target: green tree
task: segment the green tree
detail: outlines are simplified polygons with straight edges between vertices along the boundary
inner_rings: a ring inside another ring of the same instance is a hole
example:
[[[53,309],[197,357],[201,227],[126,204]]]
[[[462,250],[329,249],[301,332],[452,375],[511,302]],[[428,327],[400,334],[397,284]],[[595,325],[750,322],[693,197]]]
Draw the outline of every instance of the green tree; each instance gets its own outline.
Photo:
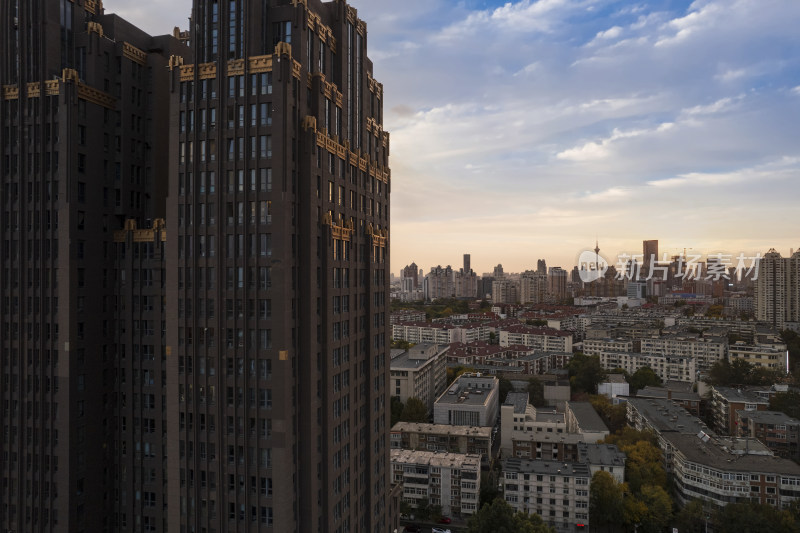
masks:
[[[447,381],[450,385],[454,382],[457,377],[466,372],[475,372],[474,368],[461,365],[457,365],[452,367],[448,367],[446,371],[447,375]]]
[[[393,426],[400,421],[402,413],[404,408],[404,405],[399,396],[392,396],[390,401],[391,417],[391,425]]]
[[[588,356],[578,351],[571,359],[568,365],[568,369],[570,378],[570,382],[573,392],[586,392],[592,394],[597,393],[597,385],[607,377],[607,373],[602,367],[598,356]]]
[[[612,475],[604,471],[598,471],[592,477],[590,485],[590,495],[589,512],[592,528],[603,528],[607,531],[611,531],[611,526],[618,525],[623,514],[625,489],[623,485],[617,482]]]
[[[640,521],[640,526],[638,530],[644,533],[659,533],[665,530],[666,526],[670,523],[672,516],[672,508],[673,504],[672,499],[662,486],[644,485],[641,489],[638,499],[643,503],[647,511]]]
[[[642,367],[632,374],[628,380],[628,382],[633,393],[648,386],[660,386],[662,382],[661,378],[649,367]]]
[[[554,533],[555,530],[544,523],[539,515],[515,512],[513,508],[500,497],[485,505],[468,520],[468,533]]]
[[[770,400],[769,409],[782,412],[791,417],[796,418],[800,418],[800,392],[799,392],[793,390],[788,392],[775,394]]]
[[[405,340],[399,339],[392,341],[391,346],[392,349],[400,349],[407,350],[414,345],[410,342]]]
[[[532,405],[536,407],[542,407],[547,405],[544,395],[544,387],[541,381],[536,378],[531,378],[528,380],[527,391],[529,395],[529,400]]]
[[[784,533],[797,533],[800,529],[790,511],[781,511],[772,506],[764,504],[747,502],[729,504],[715,512],[713,516],[714,531],[735,531],[739,533],[758,533],[774,531]]]
[[[690,502],[676,513],[674,522],[680,533],[705,533],[706,520],[710,513],[706,509],[703,500],[695,499]]]
[[[500,404],[504,403],[508,392],[515,390],[512,384],[507,378],[499,377],[499,400]]]
[[[406,403],[400,416],[400,421],[407,422],[416,422],[425,423],[429,421],[428,412],[427,408],[424,402],[418,398],[412,396]]]

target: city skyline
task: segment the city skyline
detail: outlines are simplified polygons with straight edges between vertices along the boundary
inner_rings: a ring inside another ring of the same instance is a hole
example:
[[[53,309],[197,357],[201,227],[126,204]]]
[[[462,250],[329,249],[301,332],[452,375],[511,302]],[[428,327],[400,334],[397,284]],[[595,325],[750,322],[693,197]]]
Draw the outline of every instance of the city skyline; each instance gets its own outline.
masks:
[[[472,250],[476,272],[501,261],[510,271],[523,271],[539,256],[554,264],[573,265],[581,250],[593,248],[596,234],[605,252],[638,250],[643,237],[707,252],[751,253],[800,247],[797,224],[770,225],[769,220],[791,219],[793,199],[800,190],[799,124],[786,118],[800,114],[800,71],[791,52],[800,42],[791,22],[800,16],[800,4],[789,1],[649,1],[635,3],[603,0],[519,2],[359,1],[353,4],[367,24],[376,76],[386,84],[385,129],[392,131],[393,217],[392,273],[411,261],[427,266],[445,262],[457,264],[461,254]],[[106,0],[105,6],[154,33],[187,27],[188,0],[167,4],[146,0],[132,4],[118,0]]]

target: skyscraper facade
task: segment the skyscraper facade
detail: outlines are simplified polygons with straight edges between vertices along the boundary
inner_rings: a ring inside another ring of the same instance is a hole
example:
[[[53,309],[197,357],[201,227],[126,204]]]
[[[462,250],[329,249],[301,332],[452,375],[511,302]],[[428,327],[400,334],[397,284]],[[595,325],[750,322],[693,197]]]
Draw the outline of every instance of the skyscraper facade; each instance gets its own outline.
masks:
[[[150,354],[144,369],[160,367],[160,323],[147,323],[154,333],[136,343],[136,352],[123,338],[120,308],[139,310],[142,300],[121,299],[118,290],[119,274],[114,234],[129,218],[144,227],[163,215],[167,177],[169,104],[165,72],[171,56],[184,54],[181,44],[170,36],[153,38],[118,17],[105,14],[100,0],[9,0],[0,6],[0,160],[2,164],[0,301],[3,307],[0,331],[2,418],[2,477],[0,530],[20,532],[73,532],[163,529],[163,510],[161,466],[165,457],[160,423],[152,425],[155,448],[147,447],[157,472],[145,488],[139,470],[122,464],[138,459],[143,441],[132,433],[142,429],[140,413],[123,414],[121,405],[133,408],[134,397],[121,395],[120,381],[139,384],[142,375],[120,374],[121,359]],[[153,393],[153,413],[147,419],[161,417],[161,383]],[[161,312],[161,299],[147,297],[155,312]],[[124,449],[118,437],[121,431],[131,432]],[[123,487],[135,480],[138,492]]]
[[[177,156],[170,182],[167,227],[167,371],[168,429],[169,527],[171,531],[248,531],[383,532],[388,529],[389,447],[387,437],[389,206],[388,134],[382,130],[383,87],[372,76],[365,24],[345,2],[270,0],[194,0],[190,40],[195,59],[171,68],[173,149]]]

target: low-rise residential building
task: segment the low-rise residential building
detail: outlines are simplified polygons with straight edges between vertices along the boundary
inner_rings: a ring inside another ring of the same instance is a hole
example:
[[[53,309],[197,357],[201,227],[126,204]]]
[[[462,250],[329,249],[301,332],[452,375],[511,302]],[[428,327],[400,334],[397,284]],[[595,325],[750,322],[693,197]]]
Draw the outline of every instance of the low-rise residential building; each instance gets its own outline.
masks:
[[[682,381],[692,383],[696,381],[697,371],[696,360],[692,357],[655,355],[651,354],[602,352],[599,356],[601,365],[604,369],[611,370],[620,368],[631,374],[644,367],[651,368],[657,376],[664,381],[669,380]]]
[[[479,500],[481,459],[480,455],[398,449],[390,449],[390,457],[393,483],[403,483],[403,501],[416,506],[424,499],[432,505],[440,505],[444,516],[463,516],[473,514],[477,511]]]
[[[469,426],[494,426],[498,415],[499,407],[499,381],[496,377],[483,375],[479,373],[465,373],[453,382],[448,389],[439,396],[434,404],[434,424],[441,424]]]
[[[778,456],[796,461],[800,460],[800,420],[791,417],[779,411],[746,411],[740,410],[736,412],[737,417],[736,434],[741,437],[749,437],[756,438],[763,443]]]
[[[399,397],[401,401],[406,402],[410,397],[415,397],[424,402],[430,412],[433,408],[433,404],[436,398],[444,389],[446,385],[446,356],[448,349],[448,345],[441,345],[422,343],[413,346],[397,357],[392,357],[390,364],[390,390],[392,395]]]
[[[715,431],[723,435],[734,435],[737,418],[737,411],[765,411],[769,409],[769,394],[761,394],[756,390],[716,386],[711,388],[712,398],[710,406]]]
[[[521,369],[521,374],[536,375],[541,375],[549,373],[555,369],[565,368],[568,364],[572,357],[572,353],[540,351],[528,348],[531,353],[516,357],[510,356],[514,354],[504,357],[502,353],[483,360],[483,364],[512,371],[516,369]],[[521,349],[516,353],[522,353]]]
[[[422,322],[426,321],[426,312],[410,309],[402,309],[391,313],[390,314],[390,324],[392,325],[405,322]]]
[[[500,410],[501,414],[501,452],[507,455],[512,453],[512,440],[532,441],[538,435],[548,434],[557,435],[568,433],[564,413],[551,408],[538,409],[529,403],[529,396],[527,392],[509,392]]]
[[[498,332],[499,342],[500,346],[523,345],[535,348],[543,351],[568,353],[572,353],[572,333],[565,331],[529,326],[521,324],[503,326]]]
[[[721,507],[731,503],[756,502],[782,508],[800,498],[800,465],[792,461],[775,456],[755,439],[740,439],[718,438],[705,433],[687,434],[670,432],[662,434],[665,444],[664,452],[669,463],[678,502],[683,506],[697,497]]]
[[[626,404],[627,410],[627,418],[629,425],[640,431],[648,430],[655,433],[659,441],[659,446],[663,449],[667,448],[662,436],[665,433],[677,433],[695,435],[702,433],[712,435],[713,433],[702,420],[690,414],[682,407],[671,400],[663,398],[637,398],[629,398]],[[665,463],[665,467],[669,472],[669,464]]]
[[[618,483],[623,483],[625,476],[625,467],[626,455],[615,445],[611,444],[589,443],[580,443],[578,446],[578,461],[589,465],[590,471],[592,475],[599,471],[604,471],[613,476]]]
[[[692,358],[696,360],[697,371],[705,371],[719,361],[725,359],[728,351],[728,342],[726,337],[714,336],[705,336],[701,337],[693,334],[673,334],[653,338],[641,339],[640,352],[646,354],[676,357]]]
[[[588,464],[577,462],[569,463],[550,461],[510,458],[503,461],[501,484],[506,502],[519,512],[539,514],[545,522],[554,527],[560,532],[569,532],[589,529],[589,487],[592,474]]]
[[[789,355],[785,345],[777,344],[762,344],[748,345],[742,342],[738,342],[729,346],[729,358],[731,362],[737,359],[743,360],[754,366],[776,371],[788,371]]]
[[[456,453],[481,455],[483,460],[487,461],[490,457],[492,444],[492,427],[484,427],[456,426],[451,425],[403,422],[398,422],[392,427],[390,435],[390,444],[392,449],[403,449],[433,451],[443,451]]]
[[[586,355],[601,355],[605,353],[629,353],[634,351],[634,341],[631,339],[593,338],[587,338],[583,340],[583,353]]]

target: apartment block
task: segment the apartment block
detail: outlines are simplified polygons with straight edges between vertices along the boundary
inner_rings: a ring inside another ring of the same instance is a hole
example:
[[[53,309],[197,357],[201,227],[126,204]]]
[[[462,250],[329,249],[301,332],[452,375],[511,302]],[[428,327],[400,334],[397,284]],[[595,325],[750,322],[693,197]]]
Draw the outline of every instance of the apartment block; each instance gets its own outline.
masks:
[[[631,375],[641,368],[646,367],[651,368],[658,377],[665,381],[670,380],[693,383],[697,380],[697,368],[696,359],[692,357],[668,356],[633,353],[615,353],[603,352],[600,357],[601,366],[605,369],[610,370],[621,368]]]
[[[413,505],[417,505],[424,499],[432,505],[440,505],[444,516],[468,516],[475,513],[478,507],[481,478],[480,473],[481,459],[479,455],[397,449],[391,449],[391,457],[392,479],[394,483],[403,483],[403,500]]]
[[[712,413],[715,430],[723,435],[731,435],[736,433],[737,411],[765,411],[769,409],[769,395],[761,394],[754,390],[716,386],[711,389],[712,396],[710,408]]]
[[[392,396],[399,397],[402,402],[406,402],[413,397],[423,401],[431,413],[433,409],[433,403],[446,386],[446,365],[448,346],[422,343],[412,346],[401,355],[392,358],[390,366],[390,392]]]
[[[519,324],[514,325],[505,325],[498,329],[499,346],[521,345],[528,346],[539,350],[551,352],[572,352],[572,335],[570,332],[555,330],[548,328],[540,328]]]
[[[739,359],[743,360],[754,366],[780,372],[788,372],[789,366],[789,354],[785,345],[764,344],[748,345],[738,342],[729,346],[728,354],[731,361]]]
[[[750,411],[740,410],[735,413],[737,417],[736,426],[736,436],[756,438],[780,457],[791,459],[797,462],[800,458],[800,421],[778,411]]]
[[[584,530],[589,527],[589,489],[592,473],[588,464],[575,462],[571,463],[511,458],[503,461],[501,483],[505,500],[516,511],[540,515],[544,521],[560,532],[568,532]]]
[[[673,334],[675,335],[666,335],[656,338],[641,339],[641,353],[645,354],[675,357],[694,358],[696,362],[697,371],[704,371],[710,368],[715,363],[726,358],[728,351],[728,343],[727,338],[718,336],[706,336],[700,337],[693,335]]]
[[[480,455],[483,461],[487,462],[490,456],[492,447],[492,427],[453,426],[453,425],[399,422],[391,428],[390,441],[392,449],[405,449],[447,452]]]

